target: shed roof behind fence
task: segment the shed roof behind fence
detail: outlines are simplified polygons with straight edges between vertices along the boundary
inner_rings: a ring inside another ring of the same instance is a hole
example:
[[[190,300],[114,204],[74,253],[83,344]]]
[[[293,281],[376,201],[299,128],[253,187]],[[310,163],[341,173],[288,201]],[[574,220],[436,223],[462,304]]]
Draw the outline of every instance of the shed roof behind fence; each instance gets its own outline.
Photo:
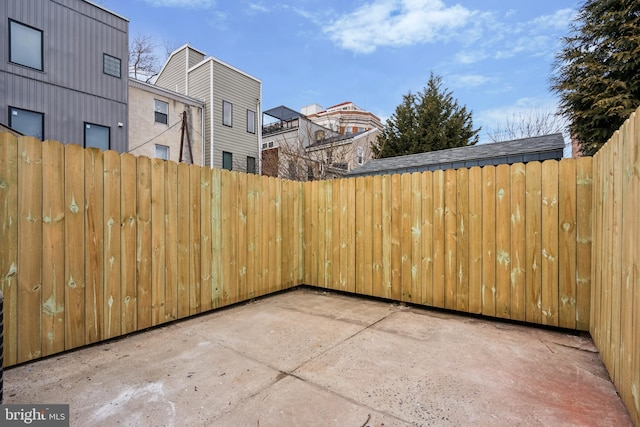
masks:
[[[542,161],[550,159],[559,159],[563,158],[564,139],[561,133],[493,143],[469,146],[402,156],[371,160],[364,165],[349,172],[347,176],[359,176],[417,172],[423,171],[465,168],[476,166],[482,166],[503,164],[524,163],[532,161]]]

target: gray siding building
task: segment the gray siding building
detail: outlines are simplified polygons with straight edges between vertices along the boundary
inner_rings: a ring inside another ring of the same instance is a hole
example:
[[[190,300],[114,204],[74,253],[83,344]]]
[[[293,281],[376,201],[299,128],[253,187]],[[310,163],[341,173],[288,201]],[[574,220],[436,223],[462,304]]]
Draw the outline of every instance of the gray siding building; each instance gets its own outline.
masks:
[[[212,57],[205,57],[204,53],[193,48],[187,44],[174,51],[170,56],[159,74],[155,85],[204,101],[204,164],[208,166],[252,173],[260,173],[259,158],[261,139],[261,100],[262,84],[260,80],[232,66]]]
[[[351,177],[373,175],[398,174],[428,171],[465,168],[470,168],[476,166],[483,166],[504,164],[523,163],[553,159],[563,159],[564,141],[562,134],[558,133],[549,135],[507,141],[454,148],[410,155],[392,157],[372,160],[360,167],[350,171],[347,175]]]
[[[0,8],[0,123],[22,133],[40,138],[125,152],[128,146],[128,20],[93,3],[83,0],[1,0]]]

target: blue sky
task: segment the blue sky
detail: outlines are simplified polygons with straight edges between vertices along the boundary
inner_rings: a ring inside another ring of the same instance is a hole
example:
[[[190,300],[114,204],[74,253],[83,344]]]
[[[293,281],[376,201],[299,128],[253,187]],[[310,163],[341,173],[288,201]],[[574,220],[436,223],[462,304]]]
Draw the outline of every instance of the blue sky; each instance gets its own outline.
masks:
[[[187,43],[260,79],[263,84],[263,110],[283,104],[298,111],[304,105],[315,103],[327,107],[349,100],[385,119],[391,115],[406,93],[419,91],[426,85],[431,71],[443,77],[443,86],[451,91],[460,104],[473,111],[474,126],[482,126],[481,141],[487,140],[486,133],[509,118],[535,111],[555,111],[556,98],[548,89],[554,55],[561,47],[561,37],[568,34],[570,23],[581,3],[577,0],[463,0],[459,1],[439,0],[303,0],[279,2],[259,0],[98,0],[101,5],[130,19],[130,37],[140,34],[152,36],[162,52],[164,43],[177,47]]]

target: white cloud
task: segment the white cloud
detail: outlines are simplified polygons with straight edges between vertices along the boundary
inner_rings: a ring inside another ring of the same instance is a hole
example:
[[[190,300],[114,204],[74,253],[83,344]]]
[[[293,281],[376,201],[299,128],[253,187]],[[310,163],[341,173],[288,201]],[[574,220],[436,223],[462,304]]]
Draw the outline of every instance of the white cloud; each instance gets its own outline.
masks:
[[[453,74],[455,75],[448,76],[447,79],[452,85],[459,88],[468,87],[476,87],[481,86],[493,80],[489,77],[477,74]]]
[[[328,34],[331,39],[345,49],[360,53],[372,53],[379,47],[398,47],[449,39],[455,36],[457,31],[467,26],[474,12],[459,5],[448,7],[440,0],[376,0],[371,3],[365,4],[352,12],[336,19],[324,28],[324,32]]]
[[[249,11],[250,13],[269,12],[270,10],[268,7],[260,3],[250,3],[249,6]]]
[[[145,0],[146,3],[152,6],[157,7],[168,7],[183,8],[200,9],[204,9],[209,8],[215,5],[215,0]]]

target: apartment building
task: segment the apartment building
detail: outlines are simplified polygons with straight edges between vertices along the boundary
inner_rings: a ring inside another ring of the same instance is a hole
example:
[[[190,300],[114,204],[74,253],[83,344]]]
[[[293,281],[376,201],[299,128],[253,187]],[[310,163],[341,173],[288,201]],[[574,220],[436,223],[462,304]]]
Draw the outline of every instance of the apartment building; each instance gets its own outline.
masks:
[[[302,107],[301,112],[304,115],[310,120],[327,128],[334,130],[343,135],[349,135],[374,129],[382,130],[383,126],[379,117],[374,114],[359,107],[352,102],[344,102],[325,109],[318,104],[313,104]]]
[[[0,33],[3,41],[0,45],[0,123],[25,135],[103,149],[124,152],[128,150],[128,19],[89,1],[78,0],[4,0],[0,2]]]
[[[204,165],[214,167],[260,174],[259,158],[261,143],[261,107],[262,85],[260,80],[216,58],[209,56],[187,44],[172,52],[159,74],[155,84],[175,92],[204,101],[204,142],[203,157]]]

